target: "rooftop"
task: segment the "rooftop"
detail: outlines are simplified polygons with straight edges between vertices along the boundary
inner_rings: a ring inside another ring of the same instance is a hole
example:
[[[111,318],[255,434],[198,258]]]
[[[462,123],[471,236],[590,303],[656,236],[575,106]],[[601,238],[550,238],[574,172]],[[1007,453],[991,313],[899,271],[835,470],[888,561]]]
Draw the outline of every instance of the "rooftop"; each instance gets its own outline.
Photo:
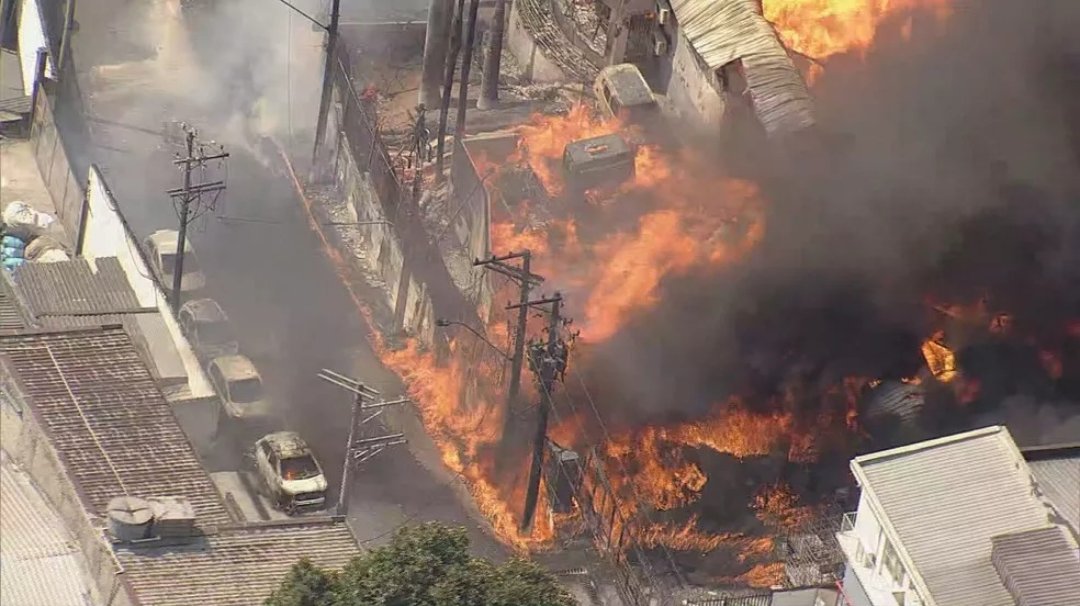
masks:
[[[18,294],[27,314],[35,325],[46,328],[61,328],[95,326],[122,322],[124,315],[144,312],[157,313],[157,308],[143,309],[130,285],[118,259],[107,257],[94,260],[80,259],[49,263],[27,263],[10,277],[11,285]]]
[[[48,604],[52,606],[92,606],[98,602],[92,601],[91,582],[82,556],[57,513],[29,479],[1,450],[0,453],[0,530],[0,593],[7,604]]]
[[[288,431],[282,431],[265,436],[265,439],[279,459],[285,459],[300,456],[309,453],[308,446],[296,432]]]
[[[232,521],[220,497],[127,333],[121,328],[113,326],[58,332],[39,332],[0,336],[0,362],[5,363],[58,453],[67,472],[79,490],[85,509],[100,516],[111,498],[125,494],[147,497],[179,494],[188,498],[194,507],[199,525],[208,526],[224,525]]]
[[[1051,502],[1063,521],[1070,526],[1074,535],[1080,537],[1080,444],[1023,449],[1023,454],[1044,495]]]
[[[231,381],[238,381],[260,377],[259,373],[250,359],[243,355],[236,354],[217,357],[212,363],[217,366],[226,380]]]
[[[1049,527],[1034,530],[993,537],[992,561],[1001,580],[1019,605],[1071,605],[1080,604],[1080,557],[1074,545],[1070,545],[1060,527]],[[1037,559],[1038,565],[1032,565]]]
[[[181,309],[190,311],[193,317],[199,322],[210,323],[224,321],[229,319],[221,307],[215,300],[206,298],[196,299],[185,302]]]
[[[241,528],[222,528],[191,544],[136,547],[117,546],[116,553],[130,585],[143,603],[158,606],[187,606],[193,604],[224,606],[257,606],[276,588],[290,567],[304,556],[319,566],[338,570],[360,552],[349,529],[342,521],[328,520],[284,524],[272,523]]]
[[[932,597],[935,604],[953,606],[1012,606],[1014,602],[991,564],[992,537],[1053,526],[1053,510],[1038,497],[1036,481],[1005,427],[990,427],[854,458],[851,467],[862,488],[864,495],[922,595]]]

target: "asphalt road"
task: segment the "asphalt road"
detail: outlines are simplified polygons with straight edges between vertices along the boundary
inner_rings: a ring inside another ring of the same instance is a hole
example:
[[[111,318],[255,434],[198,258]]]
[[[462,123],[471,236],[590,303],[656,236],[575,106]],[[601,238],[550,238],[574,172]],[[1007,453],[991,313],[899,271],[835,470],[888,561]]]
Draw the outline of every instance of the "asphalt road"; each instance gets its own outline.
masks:
[[[380,364],[367,341],[365,328],[336,274],[320,252],[317,238],[308,225],[294,189],[280,162],[233,144],[227,172],[228,191],[194,226],[190,236],[208,281],[207,293],[219,301],[236,325],[243,351],[257,364],[272,397],[283,406],[286,427],[299,431],[310,443],[325,468],[334,501],[339,487],[349,416],[350,394],[315,378],[321,368],[331,368],[371,383],[389,398],[402,393],[400,380]],[[180,95],[164,90],[157,73],[144,67],[115,71],[110,78],[95,77],[95,67],[154,58],[153,41],[142,40],[142,4],[120,0],[97,0],[78,4],[79,30],[73,41],[75,61],[90,115],[93,141],[92,159],[101,167],[123,211],[141,238],[157,229],[176,227],[176,214],[163,190],[180,185],[180,174],[171,164],[173,149],[156,133],[167,120],[186,120],[200,126],[204,137],[213,138],[217,115],[198,95]],[[431,473],[402,446],[378,456],[353,474],[349,515],[360,542],[370,545],[384,542],[400,524],[437,519],[469,527],[476,552],[495,558],[506,553],[453,493],[453,476]],[[203,452],[213,452],[211,468],[235,467],[241,444],[198,445]],[[190,81],[191,90],[207,83]],[[181,75],[169,69],[169,79]]]

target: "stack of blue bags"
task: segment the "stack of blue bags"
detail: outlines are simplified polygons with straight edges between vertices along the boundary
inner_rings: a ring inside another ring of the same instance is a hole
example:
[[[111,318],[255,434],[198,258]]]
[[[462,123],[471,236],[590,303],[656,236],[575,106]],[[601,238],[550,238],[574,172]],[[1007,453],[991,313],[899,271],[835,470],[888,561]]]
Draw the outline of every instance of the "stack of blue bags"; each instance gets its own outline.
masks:
[[[10,235],[4,235],[0,240],[0,265],[9,272],[14,270],[26,262],[25,253],[27,242],[20,238]]]

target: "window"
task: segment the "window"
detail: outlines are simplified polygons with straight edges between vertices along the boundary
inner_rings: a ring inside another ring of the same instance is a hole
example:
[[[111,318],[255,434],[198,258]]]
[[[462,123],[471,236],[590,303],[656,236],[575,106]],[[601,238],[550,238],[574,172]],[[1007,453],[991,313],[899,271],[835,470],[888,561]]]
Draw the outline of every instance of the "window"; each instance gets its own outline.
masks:
[[[198,341],[204,345],[218,345],[232,342],[234,338],[230,324],[224,321],[201,324],[198,329]]]
[[[904,573],[903,566],[897,553],[891,542],[887,541],[882,552],[882,562],[883,568],[896,585],[901,585],[904,578]]]
[[[229,383],[229,398],[232,402],[239,403],[250,403],[258,401],[263,398],[263,392],[260,380],[257,378],[249,378]]]
[[[283,459],[281,462],[281,474],[283,479],[287,481],[307,479],[319,475],[320,471],[312,456],[308,455]]]
[[[161,253],[160,256],[162,273],[171,274],[175,271],[176,255],[172,253]]]

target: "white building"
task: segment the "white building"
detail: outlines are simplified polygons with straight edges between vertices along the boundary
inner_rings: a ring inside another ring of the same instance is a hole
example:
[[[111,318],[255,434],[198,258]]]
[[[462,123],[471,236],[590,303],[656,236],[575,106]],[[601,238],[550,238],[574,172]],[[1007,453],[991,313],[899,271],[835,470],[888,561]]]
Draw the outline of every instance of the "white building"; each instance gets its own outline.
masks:
[[[847,562],[844,590],[851,606],[1080,606],[1080,557],[1076,513],[1080,500],[1080,455],[1068,451],[1053,465],[1029,465],[1006,428],[995,426],[858,457],[851,462],[851,468],[862,490],[857,512],[845,516],[844,524],[837,536]]]

